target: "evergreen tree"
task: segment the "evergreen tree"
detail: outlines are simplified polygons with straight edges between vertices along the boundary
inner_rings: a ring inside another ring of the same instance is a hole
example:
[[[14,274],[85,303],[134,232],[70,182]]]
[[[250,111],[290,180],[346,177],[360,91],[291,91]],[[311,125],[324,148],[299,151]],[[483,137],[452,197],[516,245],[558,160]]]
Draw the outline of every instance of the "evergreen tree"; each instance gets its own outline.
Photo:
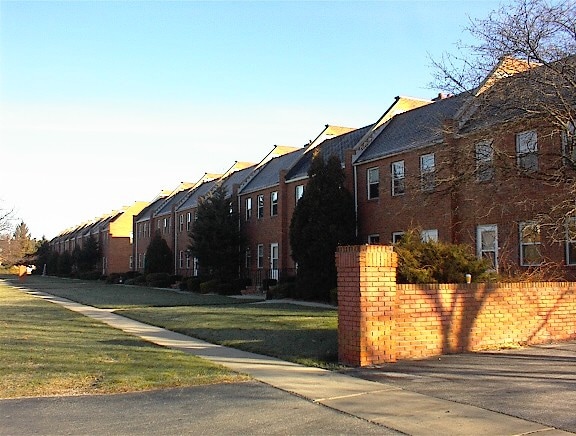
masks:
[[[80,272],[86,272],[95,271],[98,267],[101,258],[101,254],[98,242],[91,234],[86,240],[79,254],[77,266]]]
[[[69,276],[72,271],[72,267],[73,263],[71,254],[67,251],[65,251],[60,255],[58,256],[57,261],[57,274],[60,276]]]
[[[55,251],[51,251],[51,252],[48,259],[47,266],[47,274],[52,275],[57,275],[58,273],[58,268],[60,255],[59,252]]]
[[[293,258],[298,265],[297,286],[301,297],[316,300],[329,300],[329,291],[336,287],[337,275],[335,261],[335,253],[338,246],[354,243],[356,226],[353,198],[344,186],[345,176],[338,158],[333,156],[326,161],[320,156],[316,156],[313,160],[308,173],[309,181],[304,192],[295,209],[290,226],[290,240]]]
[[[48,271],[48,266],[50,262],[51,252],[49,241],[44,237],[37,243],[36,256],[36,274],[42,274],[45,264]]]
[[[189,234],[190,238],[190,250],[193,256],[197,258],[201,269],[205,272],[223,281],[229,281],[238,277],[241,237],[238,222],[238,216],[232,205],[232,199],[227,196],[226,187],[218,186],[214,191],[199,202],[197,210],[197,217]]]
[[[6,237],[2,238],[2,253],[3,261],[8,264],[11,265],[22,263],[30,263],[29,257],[36,252],[36,241],[31,238],[27,225],[22,221],[16,228],[11,237]]]
[[[471,275],[474,281],[481,281],[489,277],[488,270],[490,263],[485,259],[478,259],[469,246],[464,244],[454,244],[432,241],[423,241],[418,230],[410,230],[403,235],[401,240],[396,244],[394,249],[398,256],[397,283],[466,283],[466,273]]]
[[[171,274],[173,271],[173,254],[167,243],[161,235],[159,231],[156,231],[146,251],[145,264],[145,271],[147,274],[152,273],[166,273]]]

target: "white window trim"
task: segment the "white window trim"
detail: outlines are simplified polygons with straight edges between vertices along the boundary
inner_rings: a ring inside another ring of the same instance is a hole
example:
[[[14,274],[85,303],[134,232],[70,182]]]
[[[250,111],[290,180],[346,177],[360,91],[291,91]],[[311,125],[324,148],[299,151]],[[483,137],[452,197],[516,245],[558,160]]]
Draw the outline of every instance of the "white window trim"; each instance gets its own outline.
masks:
[[[401,231],[396,231],[398,232],[392,232],[392,238],[391,240],[393,244],[394,244],[398,243],[400,239],[404,236],[405,232]]]
[[[251,219],[252,215],[252,199],[251,197],[247,197],[245,200],[245,220],[247,221]]]
[[[368,200],[375,199],[379,198],[379,186],[380,180],[379,167],[373,167],[366,170],[366,176],[367,196]],[[374,195],[372,195],[372,189],[375,185],[376,187]],[[373,180],[371,176],[375,174],[377,179]]]
[[[274,191],[270,193],[270,216],[277,216],[278,214],[278,191]]]
[[[368,235],[367,239],[367,243],[373,245],[379,244],[380,242],[380,235],[376,233],[377,234],[372,234]]]
[[[498,271],[499,256],[498,237],[498,226],[495,224],[490,224],[486,225],[478,225],[476,229],[476,254],[478,259],[482,259],[485,258],[484,253],[494,252],[494,267],[493,271]],[[493,250],[487,250],[483,249],[481,236],[484,231],[495,231],[495,237],[494,246]]]
[[[433,191],[435,187],[436,183],[435,178],[436,166],[435,157],[435,153],[428,153],[426,154],[420,155],[420,171],[421,187],[422,191],[427,192]],[[431,162],[431,165],[425,161]]]
[[[475,144],[476,179],[479,182],[484,182],[492,180],[494,176],[494,166],[493,159],[494,157],[493,140],[484,140]]]
[[[541,249],[541,239],[536,242],[524,242],[522,236],[524,228],[530,226],[537,226],[537,231],[540,235],[541,230],[539,225],[535,222],[531,221],[526,222],[521,222],[519,225],[519,237],[520,259],[520,266],[537,266],[542,264],[542,260],[537,263],[527,263],[524,258],[524,247],[531,246],[535,246],[539,247],[538,250],[540,257],[542,256]]]
[[[304,185],[299,185],[295,186],[295,202],[298,203],[298,202],[302,197],[304,193]]]
[[[405,164],[404,159],[400,161],[396,161],[391,163],[391,196],[397,196],[404,195],[406,187],[405,186]],[[401,181],[402,190],[397,190],[396,187],[397,183],[399,185]],[[397,168],[401,168],[401,173],[398,175],[395,170]]]
[[[420,233],[421,240],[426,243],[427,242],[438,242],[438,230],[436,229],[425,229],[427,230],[422,230]]]
[[[538,138],[536,130],[529,130],[527,131],[516,133],[516,155],[518,168],[528,171],[537,171],[539,166],[538,155]],[[532,155],[535,155],[535,168],[525,166],[522,161],[527,157]]]
[[[263,269],[264,267],[264,244],[258,244],[257,247],[257,268],[259,269]]]
[[[264,217],[264,196],[265,195],[261,194],[257,196],[257,218],[260,219]]]
[[[566,221],[566,230],[565,251],[565,255],[566,265],[576,265],[576,255],[572,262],[570,262],[570,245],[572,244],[576,246],[576,217],[569,217]],[[571,222],[574,227],[575,231],[570,233],[570,226]]]

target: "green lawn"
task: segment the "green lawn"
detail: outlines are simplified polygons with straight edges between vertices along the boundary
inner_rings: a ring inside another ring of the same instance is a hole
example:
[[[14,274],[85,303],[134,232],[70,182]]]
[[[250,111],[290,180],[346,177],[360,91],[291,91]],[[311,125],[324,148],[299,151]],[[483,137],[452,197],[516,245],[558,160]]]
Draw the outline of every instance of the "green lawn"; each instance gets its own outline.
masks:
[[[5,281],[0,280],[0,398],[30,396],[70,395],[121,392],[244,380],[244,377],[197,357],[154,345],[43,300],[28,295],[7,285]],[[32,285],[38,278],[25,283]]]
[[[330,308],[314,308],[289,304],[256,303],[252,300],[213,295],[204,295],[141,287],[125,286],[50,277],[30,276],[20,285],[15,276],[4,276],[5,281],[0,280],[0,398],[28,395],[49,395],[137,390],[235,380],[237,376],[205,361],[146,343],[77,314],[10,288],[8,283],[52,294],[85,304],[103,308],[114,308],[118,314],[219,344],[309,365],[330,368],[337,366],[337,310]]]
[[[116,313],[151,324],[160,326],[211,342],[244,350],[276,357],[287,360],[312,366],[331,367],[337,362],[337,312],[333,309],[311,308],[286,304],[244,304],[227,306],[196,306],[186,307],[134,308],[117,311]]]

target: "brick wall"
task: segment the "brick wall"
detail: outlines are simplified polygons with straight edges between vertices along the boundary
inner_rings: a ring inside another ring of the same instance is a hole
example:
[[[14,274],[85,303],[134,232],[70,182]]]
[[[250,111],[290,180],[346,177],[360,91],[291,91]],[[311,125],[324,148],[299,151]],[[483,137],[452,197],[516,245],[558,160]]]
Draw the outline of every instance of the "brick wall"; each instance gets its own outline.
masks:
[[[576,282],[545,282],[523,283],[406,285],[395,285],[395,255],[391,247],[377,246],[354,247],[340,247],[336,257],[338,269],[339,357],[342,363],[357,366],[364,366],[403,359],[425,358],[445,353],[455,353],[499,348],[504,346],[576,339]]]

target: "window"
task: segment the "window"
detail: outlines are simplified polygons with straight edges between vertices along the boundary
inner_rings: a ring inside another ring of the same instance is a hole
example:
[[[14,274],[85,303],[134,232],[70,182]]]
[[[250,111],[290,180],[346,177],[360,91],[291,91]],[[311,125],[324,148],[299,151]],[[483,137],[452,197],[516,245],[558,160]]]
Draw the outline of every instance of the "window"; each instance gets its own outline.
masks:
[[[199,262],[197,257],[194,257],[193,260],[193,265],[192,272],[194,277],[197,277],[199,274]]]
[[[402,195],[405,191],[405,174],[404,161],[398,161],[391,164],[391,177],[392,189],[391,187],[392,196]]]
[[[274,216],[278,215],[278,193],[277,191],[273,191],[270,195],[270,216]]]
[[[435,186],[435,156],[433,152],[429,154],[421,155],[420,160],[421,189],[424,191],[432,191]]]
[[[134,256],[130,255],[129,260],[129,270],[132,270],[133,268],[133,257]]]
[[[251,251],[249,247],[247,247],[245,253],[245,268],[249,270],[250,269],[252,265],[251,260]]]
[[[245,217],[246,221],[250,220],[250,219],[252,215],[252,199],[251,197],[247,197],[245,201]]]
[[[567,125],[565,129],[562,133],[562,142],[563,154],[567,165],[576,166],[576,130],[574,122],[570,121]]]
[[[180,214],[179,219],[179,232],[183,232],[184,228],[184,215],[182,214]]]
[[[278,266],[279,266],[279,243],[271,243],[270,246],[270,274],[269,278],[273,279],[278,280],[279,276]]]
[[[187,213],[186,222],[186,230],[189,231],[191,230],[192,215],[191,212],[189,212]]]
[[[493,178],[494,172],[493,160],[494,152],[491,141],[483,141],[476,144],[475,148],[476,175],[477,181],[482,182],[491,180]]]
[[[392,243],[395,244],[399,242],[402,238],[404,236],[404,232],[393,232],[392,235]]]
[[[367,189],[368,199],[374,199],[379,197],[379,168],[371,168],[367,170]]]
[[[144,236],[149,236],[148,229],[148,223],[144,223],[143,227],[144,231],[143,229]]]
[[[539,225],[533,222],[527,222],[523,223],[520,223],[520,264],[524,266],[540,265],[542,261],[541,248],[541,230]]]
[[[380,240],[380,238],[378,234],[368,235],[368,244],[374,245],[375,244],[379,244]]]
[[[186,250],[185,253],[186,265],[186,269],[190,269],[191,265],[191,260],[190,251]]]
[[[257,200],[257,208],[258,206],[257,213],[257,218],[259,219],[263,218],[264,214],[264,196],[262,195],[258,195]]]
[[[179,253],[179,268],[182,269],[184,264],[184,251],[180,250]]]
[[[537,134],[535,130],[523,132],[516,134],[516,143],[517,161],[518,167],[527,171],[538,171],[538,153]]]
[[[492,271],[498,271],[498,234],[496,225],[481,225],[477,227],[477,257],[481,259],[488,259],[490,262]]]
[[[140,268],[144,267],[143,266],[142,259],[142,255],[140,252],[138,255],[138,262],[137,260],[138,264],[137,267]]]
[[[302,198],[304,191],[304,185],[297,185],[295,188],[295,196],[296,204]]]
[[[422,230],[420,235],[423,242],[438,242],[438,230],[436,229],[430,229],[428,230]]]
[[[576,217],[571,217],[567,219],[566,228],[566,265],[576,265]]]
[[[171,219],[169,218],[164,218],[163,221],[163,231],[166,235],[167,234],[170,232],[170,223]]]
[[[262,269],[264,266],[264,245],[262,244],[258,244],[257,249],[257,267],[258,269]]]

